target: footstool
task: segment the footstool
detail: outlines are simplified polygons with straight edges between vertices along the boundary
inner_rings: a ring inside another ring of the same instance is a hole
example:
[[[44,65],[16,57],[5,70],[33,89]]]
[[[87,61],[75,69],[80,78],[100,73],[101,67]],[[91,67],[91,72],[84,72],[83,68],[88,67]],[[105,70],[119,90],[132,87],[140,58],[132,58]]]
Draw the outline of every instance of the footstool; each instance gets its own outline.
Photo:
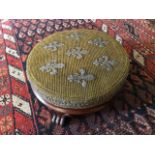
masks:
[[[106,34],[102,32],[96,30],[78,29],[74,29],[61,32],[57,32],[49,36],[36,45],[30,53],[27,60],[26,70],[28,79],[31,85],[33,91],[37,98],[44,104],[57,113],[57,116],[54,116],[52,120],[58,124],[63,124],[65,116],[72,115],[81,115],[90,113],[95,112],[103,108],[107,105],[109,100],[118,92],[123,85],[127,77],[129,70],[129,60],[125,50],[119,43]]]

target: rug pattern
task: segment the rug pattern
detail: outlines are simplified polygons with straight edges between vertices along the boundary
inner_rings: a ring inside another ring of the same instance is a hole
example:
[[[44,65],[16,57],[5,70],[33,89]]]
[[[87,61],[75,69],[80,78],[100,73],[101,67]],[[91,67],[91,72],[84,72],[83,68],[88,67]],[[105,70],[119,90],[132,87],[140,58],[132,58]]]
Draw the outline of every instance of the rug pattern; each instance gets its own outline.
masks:
[[[22,63],[17,45],[16,44],[16,38],[15,38],[13,30],[12,25],[9,21],[2,21],[0,26],[1,28],[0,33],[1,31],[1,43],[2,43],[0,55],[1,59],[0,64],[0,80],[1,84],[0,99],[0,134],[36,134],[37,132],[36,127],[35,120],[32,108],[32,103],[30,95],[28,91],[27,81],[26,78],[25,73],[23,69]]]
[[[95,21],[97,27],[103,31],[107,33],[113,37],[121,43],[126,49],[128,53],[132,58],[135,61],[145,69],[145,71],[153,77],[155,78],[155,24],[154,24],[148,20],[143,20],[139,19],[135,20],[129,19],[114,19],[116,20],[108,19],[99,19]]]
[[[42,105],[35,97],[25,76],[26,58],[33,47],[45,37],[57,31],[61,31],[65,29],[78,28],[98,29],[91,20],[62,20],[15,20],[3,21],[3,28],[6,27],[7,34],[10,34],[10,26],[11,28],[11,34],[15,41],[16,45],[8,46],[4,38],[4,31],[1,26],[1,31],[3,34],[2,39],[0,43],[5,46],[0,54],[1,58],[0,65],[6,68],[1,72],[0,81],[1,89],[3,88],[0,94],[4,100],[3,94],[7,94],[6,98],[8,98],[8,104],[0,107],[0,111],[7,111],[7,115],[3,112],[0,113],[0,126],[3,130],[0,134],[78,134],[128,134],[155,134],[155,80],[151,77],[136,63],[131,60],[131,69],[126,83],[121,91],[110,101],[111,103],[109,107],[99,112],[85,116],[74,117],[69,120],[67,124],[63,127],[57,125],[53,125],[51,122],[52,115],[54,112],[49,110],[46,106]],[[13,50],[12,53],[6,52],[6,45]],[[4,122],[4,119],[8,121],[7,126]],[[21,108],[26,105],[28,108]],[[7,110],[2,110],[4,106]],[[22,110],[24,109],[29,109],[26,111]],[[21,75],[18,75],[20,70]]]

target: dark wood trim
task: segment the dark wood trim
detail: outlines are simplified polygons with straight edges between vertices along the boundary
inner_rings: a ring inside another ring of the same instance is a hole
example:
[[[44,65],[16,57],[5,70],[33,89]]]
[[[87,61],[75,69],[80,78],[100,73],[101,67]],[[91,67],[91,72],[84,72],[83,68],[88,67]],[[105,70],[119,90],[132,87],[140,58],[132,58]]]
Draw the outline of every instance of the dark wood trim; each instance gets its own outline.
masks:
[[[83,115],[96,112],[102,109],[107,105],[110,103],[107,102],[98,106],[92,107],[93,108],[79,109],[71,109],[63,108],[53,105],[53,104],[46,101],[32,88],[34,93],[40,102],[47,106],[48,108],[60,114],[64,114],[65,116],[76,115]]]
[[[43,104],[45,105],[52,110],[53,110],[59,113],[65,114],[66,116],[69,115],[69,116],[72,115],[83,115],[93,113],[98,111],[104,108],[108,103],[105,103],[101,105],[93,107],[94,108],[80,109],[67,109],[58,107],[48,103],[49,102],[44,102]]]

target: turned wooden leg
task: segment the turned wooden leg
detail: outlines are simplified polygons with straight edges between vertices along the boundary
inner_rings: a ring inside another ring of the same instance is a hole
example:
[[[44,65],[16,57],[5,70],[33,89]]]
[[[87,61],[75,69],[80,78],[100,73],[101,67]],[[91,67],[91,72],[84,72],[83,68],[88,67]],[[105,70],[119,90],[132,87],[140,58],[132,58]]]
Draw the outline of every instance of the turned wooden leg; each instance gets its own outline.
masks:
[[[52,117],[52,123],[54,124],[63,126],[65,123],[66,118],[68,117],[70,117],[64,114],[62,114],[54,113]]]

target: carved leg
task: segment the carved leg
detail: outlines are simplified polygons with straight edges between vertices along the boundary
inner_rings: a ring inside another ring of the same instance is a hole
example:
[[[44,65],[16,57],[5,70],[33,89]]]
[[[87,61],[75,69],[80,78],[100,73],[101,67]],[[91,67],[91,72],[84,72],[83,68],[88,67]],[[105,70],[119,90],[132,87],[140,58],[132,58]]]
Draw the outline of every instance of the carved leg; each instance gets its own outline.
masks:
[[[60,114],[56,113],[58,114],[54,113],[52,119],[52,123],[54,123],[54,124],[63,126],[65,123],[67,117],[69,117],[69,116],[62,114]]]

